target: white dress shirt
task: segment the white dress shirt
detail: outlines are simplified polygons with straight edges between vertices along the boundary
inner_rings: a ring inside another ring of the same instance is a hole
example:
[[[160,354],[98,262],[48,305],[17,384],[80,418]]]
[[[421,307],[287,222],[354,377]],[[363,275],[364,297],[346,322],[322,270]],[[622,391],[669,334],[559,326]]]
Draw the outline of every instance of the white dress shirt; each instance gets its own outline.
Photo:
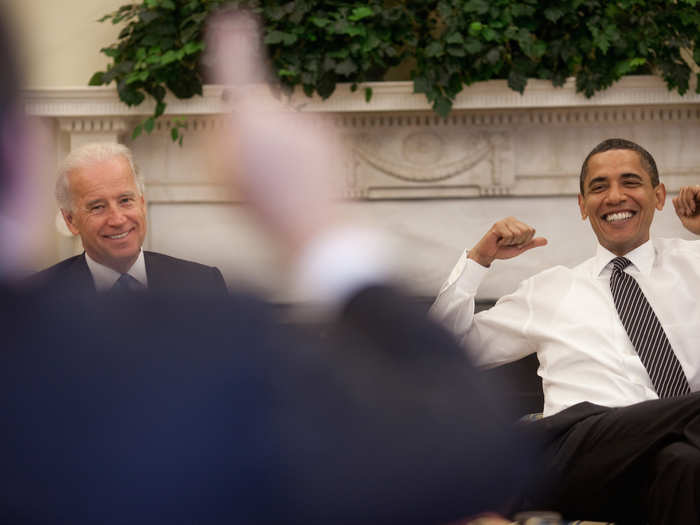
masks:
[[[110,290],[122,274],[95,261],[85,252],[86,262],[92,275],[96,290],[99,292],[104,292]],[[137,259],[127,273],[133,277],[147,288],[148,284],[143,250],[141,250]]]
[[[606,406],[624,406],[658,397],[645,368],[637,354],[618,316],[609,287],[610,261],[616,256],[599,245],[596,256],[571,269],[558,266],[542,272],[522,282],[515,292],[500,299],[492,309],[474,315],[474,299],[479,285],[489,270],[463,255],[442,287],[430,313],[455,334],[480,366],[498,366],[536,352],[540,363],[538,373],[542,378],[545,402],[544,415],[551,415],[579,402],[586,401]],[[654,239],[625,255],[632,263],[625,271],[634,277],[653,308],[687,377],[692,391],[700,390],[700,304],[696,295],[700,292],[700,242],[675,239]]]

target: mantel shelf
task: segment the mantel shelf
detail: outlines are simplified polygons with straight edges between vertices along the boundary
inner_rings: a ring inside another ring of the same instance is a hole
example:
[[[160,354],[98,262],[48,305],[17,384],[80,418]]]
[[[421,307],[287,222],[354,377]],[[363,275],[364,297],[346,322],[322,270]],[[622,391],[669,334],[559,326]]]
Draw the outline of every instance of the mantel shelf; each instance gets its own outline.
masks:
[[[527,109],[620,106],[659,106],[700,104],[700,94],[691,91],[683,96],[669,90],[661,78],[653,76],[627,76],[613,86],[589,99],[575,91],[575,82],[571,78],[561,87],[555,87],[547,80],[530,80],[523,95],[508,88],[505,79],[477,83],[464,89],[455,100],[454,110]],[[413,93],[413,82],[370,82],[361,85],[353,92],[349,84],[340,84],[333,95],[325,101],[316,96],[309,98],[296,91],[289,99],[290,105],[304,111],[345,113],[350,112],[374,113],[379,112],[430,112],[430,105],[422,94]],[[39,88],[25,90],[26,107],[28,114],[45,117],[104,116],[144,116],[153,112],[153,101],[147,101],[136,107],[128,107],[119,100],[115,88],[108,87],[72,87],[47,89]],[[229,106],[225,101],[225,85],[205,85],[202,96],[196,96],[188,100],[182,100],[169,96],[166,113],[172,115],[206,115],[224,113]],[[369,103],[365,101],[364,87],[371,87],[373,94]]]

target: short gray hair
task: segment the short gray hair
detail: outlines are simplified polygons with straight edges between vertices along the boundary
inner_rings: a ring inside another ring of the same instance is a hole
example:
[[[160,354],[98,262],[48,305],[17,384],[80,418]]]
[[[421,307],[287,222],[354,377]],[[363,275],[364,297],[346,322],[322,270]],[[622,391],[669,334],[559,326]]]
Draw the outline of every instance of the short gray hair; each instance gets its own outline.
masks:
[[[123,144],[108,142],[86,144],[75,149],[63,160],[59,167],[55,190],[56,201],[61,209],[72,210],[73,206],[73,198],[70,186],[69,177],[70,173],[94,163],[111,159],[118,156],[124,157],[128,162],[136,185],[140,195],[144,195],[144,183],[134,163],[131,150]]]

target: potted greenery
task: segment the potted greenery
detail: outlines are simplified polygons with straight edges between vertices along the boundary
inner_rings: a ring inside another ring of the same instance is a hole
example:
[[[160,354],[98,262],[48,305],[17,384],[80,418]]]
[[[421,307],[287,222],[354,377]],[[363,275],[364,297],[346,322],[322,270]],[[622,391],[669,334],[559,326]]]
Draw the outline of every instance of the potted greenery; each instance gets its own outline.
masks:
[[[264,41],[281,87],[291,89],[300,87],[306,95],[330,96],[339,83],[350,82],[355,89],[362,82],[383,79],[392,68],[404,62],[416,93],[424,93],[438,115],[447,116],[456,95],[466,86],[482,80],[507,79],[508,86],[522,94],[529,78],[547,79],[559,87],[569,77],[576,77],[576,90],[589,97],[629,74],[659,74],[670,88],[682,94],[689,90],[692,68],[683,54],[700,63],[700,13],[695,0],[564,0],[557,3],[534,0],[307,0],[299,1],[249,0],[234,2],[258,12],[264,24]],[[123,6],[100,20],[124,25],[117,42],[101,50],[113,60],[106,70],[95,73],[89,83],[93,85],[116,83],[120,100],[129,105],[139,105],[148,95],[156,101],[154,114],[136,126],[134,136],[153,129],[155,120],[166,110],[165,95],[168,90],[181,99],[202,93],[203,74],[201,63],[204,24],[209,14],[226,3],[221,0],[147,0]],[[180,123],[171,129],[173,140],[181,140]],[[367,100],[371,99],[371,90],[364,92]]]

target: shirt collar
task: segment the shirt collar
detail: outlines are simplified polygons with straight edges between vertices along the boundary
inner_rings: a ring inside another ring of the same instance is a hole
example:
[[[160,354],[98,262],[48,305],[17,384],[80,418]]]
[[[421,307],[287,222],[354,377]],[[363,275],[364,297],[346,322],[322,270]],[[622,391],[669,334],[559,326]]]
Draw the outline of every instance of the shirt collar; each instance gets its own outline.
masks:
[[[94,280],[95,285],[97,292],[102,292],[111,289],[121,274],[114,270],[93,260],[86,252],[85,254],[86,262]],[[143,250],[141,250],[136,260],[127,273],[133,277],[146,287],[148,286],[145,262]]]
[[[624,255],[641,274],[646,275],[650,275],[656,254],[655,248],[651,239]],[[617,256],[598,243],[593,270],[595,276],[600,276],[612,260]]]

